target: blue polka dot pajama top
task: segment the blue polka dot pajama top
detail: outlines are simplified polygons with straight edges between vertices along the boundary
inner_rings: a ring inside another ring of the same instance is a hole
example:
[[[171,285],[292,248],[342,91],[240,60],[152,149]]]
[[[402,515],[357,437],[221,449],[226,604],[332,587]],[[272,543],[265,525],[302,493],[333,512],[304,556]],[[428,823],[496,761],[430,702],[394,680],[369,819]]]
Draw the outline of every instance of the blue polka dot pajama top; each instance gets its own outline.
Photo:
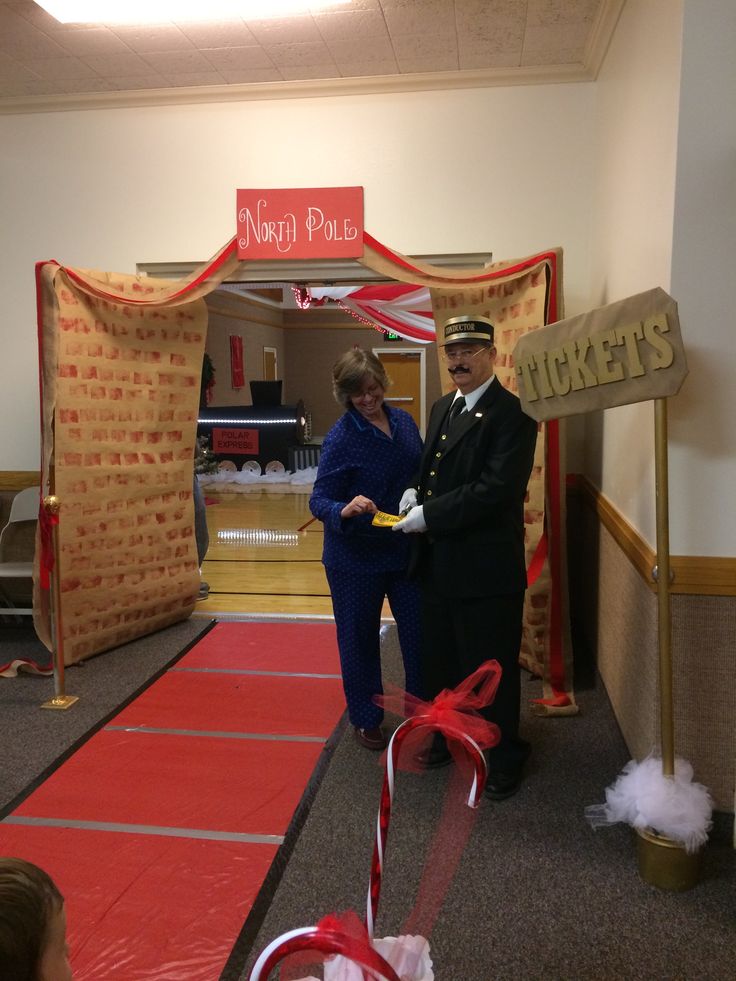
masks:
[[[357,515],[343,520],[339,512],[358,494],[369,497],[381,511],[397,514],[402,493],[410,486],[417,470],[422,449],[421,436],[410,414],[384,403],[383,407],[390,424],[391,438],[350,407],[325,437],[310,504],[311,513],[324,523],[323,561],[332,597],[344,689],[351,724],[368,729],[380,725],[384,712],[371,699],[382,692],[380,652],[380,615],[386,596],[397,625],[407,691],[421,698],[419,593],[416,584],[406,578],[410,542],[408,536],[371,525],[372,515]]]

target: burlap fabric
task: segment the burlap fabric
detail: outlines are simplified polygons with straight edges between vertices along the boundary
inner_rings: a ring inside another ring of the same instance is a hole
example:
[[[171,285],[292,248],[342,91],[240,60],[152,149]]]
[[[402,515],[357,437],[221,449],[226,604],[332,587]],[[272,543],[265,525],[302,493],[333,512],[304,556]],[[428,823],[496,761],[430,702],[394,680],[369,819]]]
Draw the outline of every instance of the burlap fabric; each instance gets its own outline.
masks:
[[[212,288],[210,283],[175,284],[123,275],[65,269],[51,263],[39,267],[39,337],[42,373],[42,487],[61,501],[57,533],[62,644],[66,665],[170,625],[190,615],[196,600],[199,578],[193,527],[193,465],[202,362],[208,316],[204,300],[191,298]],[[52,641],[47,584],[54,561],[47,522],[39,523],[34,603],[36,630],[49,647]]]
[[[526,555],[530,583],[525,602],[521,663],[544,681],[544,697],[535,704],[538,712],[550,714],[574,714],[578,711],[573,694],[565,541],[565,470],[559,421],[541,425],[525,510]],[[562,318],[562,255],[559,249],[518,260],[493,264],[483,268],[450,270],[425,264],[391,251],[368,236],[363,263],[393,278],[429,287],[438,333],[445,321],[461,314],[486,316],[494,323],[497,352],[496,373],[500,381],[512,391],[518,391],[511,355],[520,336]],[[453,386],[442,364],[439,368],[446,392]]]

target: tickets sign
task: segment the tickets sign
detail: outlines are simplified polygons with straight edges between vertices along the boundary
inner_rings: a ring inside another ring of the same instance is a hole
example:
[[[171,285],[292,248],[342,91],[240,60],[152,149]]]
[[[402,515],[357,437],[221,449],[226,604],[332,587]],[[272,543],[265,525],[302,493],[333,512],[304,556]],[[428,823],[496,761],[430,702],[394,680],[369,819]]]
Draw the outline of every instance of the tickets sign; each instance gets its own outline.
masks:
[[[514,349],[513,360],[522,407],[526,414],[539,421],[543,421],[676,394],[688,372],[682,343],[676,302],[661,288],[657,288],[524,335]]]
[[[338,188],[275,189],[237,189],[237,240],[238,258],[245,260],[353,258],[363,255],[363,187],[342,187]]]
[[[259,433],[257,429],[234,428],[214,428],[212,432],[212,451],[216,454],[248,454],[257,455],[259,451]]]

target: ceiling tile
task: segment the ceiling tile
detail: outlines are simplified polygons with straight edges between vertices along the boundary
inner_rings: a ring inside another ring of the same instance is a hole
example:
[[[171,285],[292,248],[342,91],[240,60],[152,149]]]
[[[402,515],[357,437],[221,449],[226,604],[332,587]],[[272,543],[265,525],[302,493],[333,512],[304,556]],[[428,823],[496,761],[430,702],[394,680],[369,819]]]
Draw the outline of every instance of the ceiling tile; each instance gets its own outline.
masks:
[[[395,61],[393,48],[388,38],[356,38],[351,40],[333,41],[328,44],[329,50],[336,63],[341,66],[357,60],[366,61],[382,61],[391,62]]]
[[[114,85],[116,90],[122,91],[145,90],[153,89],[151,90],[166,89],[166,84],[165,80],[162,76],[155,74],[143,74],[135,76],[121,75],[112,75],[107,79]]]
[[[138,52],[168,51],[194,48],[192,41],[174,24],[167,25],[141,26],[126,26],[116,25],[113,32],[132,50]]]
[[[350,7],[285,18],[192,24],[182,23],[110,28],[83,24],[61,25],[30,0],[0,0],[0,114],[10,86],[28,96],[29,111],[33,111],[35,85],[41,106],[46,93],[100,92],[154,89],[163,103],[167,87],[258,84],[282,80],[351,78],[438,73],[440,85],[452,87],[456,71],[510,68],[521,84],[541,74],[530,69],[561,65],[580,67],[587,75],[598,67],[588,64],[590,36],[604,8],[617,7],[623,0],[353,0]],[[615,17],[599,22],[614,30]],[[548,72],[548,81],[559,80],[558,72]]]
[[[40,78],[49,80],[91,77],[96,75],[95,71],[81,60],[73,57],[57,58],[37,60],[31,59],[25,63]]]
[[[393,45],[397,61],[401,67],[405,59],[412,58],[420,58],[425,59],[435,57],[442,59],[453,58],[457,68],[457,43],[454,35],[408,35],[395,38]]]
[[[103,55],[109,53],[131,53],[130,47],[111,31],[106,28],[94,28],[71,32],[57,36],[58,44],[68,53],[79,56],[86,56]]]
[[[354,61],[347,65],[341,65],[340,67],[343,77],[371,77],[385,75],[399,75],[398,65],[394,59],[389,61],[380,61],[370,62]]]
[[[207,49],[202,53],[209,63],[218,71],[233,70],[249,70],[267,68],[273,68],[273,63],[264,50],[259,46],[246,46],[244,47],[231,47]]]
[[[593,22],[600,6],[600,0],[528,0],[527,25],[533,27],[560,24],[585,23],[589,25]]]
[[[76,93],[90,93],[110,91],[115,91],[116,87],[113,83],[106,79],[102,79],[98,78],[72,79],[63,80],[61,84],[64,92],[69,94]]]
[[[0,22],[0,51],[11,55],[17,59],[62,57],[66,56],[67,51],[53,40],[42,33],[30,27],[28,31],[18,32],[6,31]]]
[[[305,79],[318,79],[341,78],[342,76],[339,70],[332,62],[328,64],[319,64],[308,66],[284,66],[279,69],[284,80],[289,81],[297,81]]]
[[[199,48],[241,47],[257,45],[256,39],[245,23],[238,21],[221,21],[223,22],[199,23],[184,23],[177,25],[195,46]]]
[[[258,20],[248,20],[246,24],[258,42],[264,45],[283,43],[319,42],[322,38],[314,19],[311,15]]]
[[[147,63],[151,69],[165,76],[178,74],[183,72],[190,73],[199,72],[208,73],[213,71],[213,66],[204,55],[197,51],[158,52],[151,55],[141,54],[143,61]]]
[[[84,58],[84,62],[95,72],[104,77],[115,76],[136,76],[152,74],[150,67],[138,54],[130,53],[128,54],[118,54],[106,56],[92,56]]]
[[[499,43],[470,38],[458,38],[458,58],[460,70],[470,70],[518,67],[521,61],[522,51],[521,38],[516,45]]]
[[[36,75],[27,67],[14,59],[0,53],[0,80],[15,81],[38,80]]]
[[[455,32],[455,17],[454,0],[383,0],[382,4],[387,25],[392,36],[407,34],[413,35],[422,34],[434,34],[445,32],[454,36]]]
[[[388,38],[388,32],[385,21],[380,11],[376,10],[354,11],[341,11],[327,11],[314,15],[314,20],[322,37],[328,42],[355,38],[374,37],[381,37]]]
[[[468,0],[456,0],[456,20],[458,34],[491,39],[503,33],[512,33],[520,38],[522,37],[526,26],[526,16],[527,0]]]
[[[525,58],[532,57],[556,50],[583,50],[588,32],[584,25],[559,24],[550,26],[528,28],[524,38],[523,53]]]
[[[272,67],[270,68],[262,68],[247,70],[235,70],[223,69],[220,73],[227,84],[242,84],[279,81],[283,80],[283,75],[276,69]]]
[[[23,19],[45,33],[51,35],[57,33],[61,33],[75,31],[80,29],[80,24],[63,24],[50,15],[36,3],[26,0],[26,2],[11,2],[3,5],[16,16]],[[82,29],[87,25],[81,25]]]
[[[272,44],[265,45],[265,49],[275,66],[281,70],[285,67],[293,68],[300,67],[313,67],[319,65],[334,66],[334,62],[326,45],[321,40],[317,42]]]
[[[45,80],[38,80],[34,81],[0,81],[0,96],[10,98],[28,96],[33,96],[54,95],[63,91],[57,82]]]
[[[164,77],[168,85],[176,87],[199,87],[225,84],[223,77],[216,71],[198,72],[168,74],[164,73]]]

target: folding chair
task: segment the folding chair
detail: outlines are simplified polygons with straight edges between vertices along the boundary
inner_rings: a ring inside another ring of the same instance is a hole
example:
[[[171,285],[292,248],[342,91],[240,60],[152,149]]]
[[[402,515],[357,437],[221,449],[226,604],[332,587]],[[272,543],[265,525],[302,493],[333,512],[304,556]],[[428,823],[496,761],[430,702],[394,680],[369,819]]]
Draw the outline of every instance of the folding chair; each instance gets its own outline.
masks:
[[[4,556],[8,541],[12,535],[11,527],[22,522],[36,521],[38,517],[40,494],[40,488],[36,486],[25,489],[16,494],[12,502],[9,518],[7,523],[0,532],[0,601],[7,605],[0,606],[0,614],[5,613],[16,615],[32,615],[32,608],[19,608],[14,606],[2,588],[2,580],[9,579],[26,579],[32,582],[33,566],[33,561],[6,561]]]

